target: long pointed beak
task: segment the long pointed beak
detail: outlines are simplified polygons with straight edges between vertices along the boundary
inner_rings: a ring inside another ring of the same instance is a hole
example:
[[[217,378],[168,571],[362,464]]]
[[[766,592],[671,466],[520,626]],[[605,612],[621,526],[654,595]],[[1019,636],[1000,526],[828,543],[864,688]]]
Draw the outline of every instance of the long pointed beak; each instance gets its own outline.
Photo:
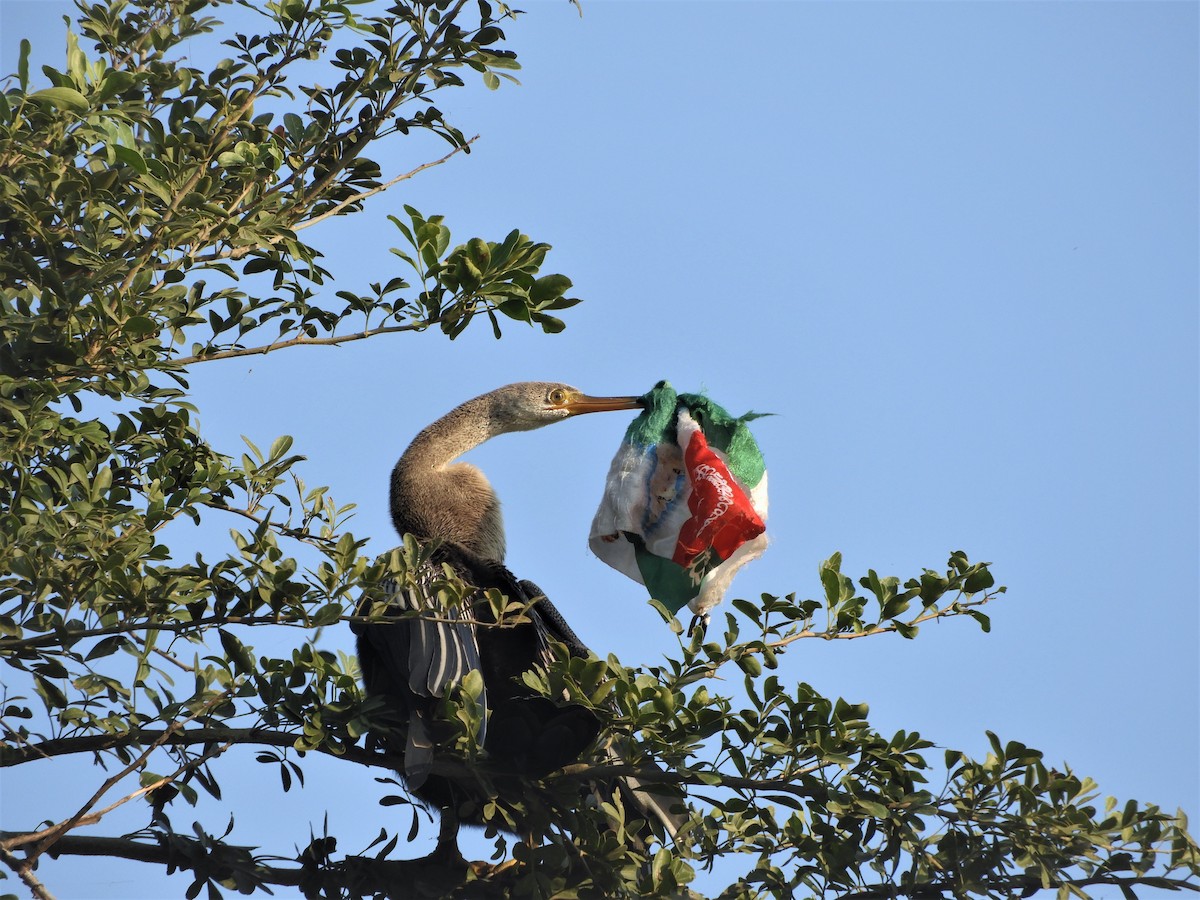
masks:
[[[563,403],[561,408],[565,409],[572,415],[606,411],[628,410],[643,408],[643,398],[630,396],[620,397],[595,397],[583,394],[576,394]]]

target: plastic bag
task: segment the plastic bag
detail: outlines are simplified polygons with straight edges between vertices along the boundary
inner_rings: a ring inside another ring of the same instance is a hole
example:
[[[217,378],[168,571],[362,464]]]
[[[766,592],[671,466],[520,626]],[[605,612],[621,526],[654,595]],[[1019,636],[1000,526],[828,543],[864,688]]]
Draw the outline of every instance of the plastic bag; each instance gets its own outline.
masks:
[[[685,606],[706,624],[710,609],[720,602],[737,570],[762,554],[766,546],[767,480],[764,461],[746,423],[758,416],[751,413],[737,419],[703,395],[677,394],[665,380],[645,396],[646,408],[629,427],[611,465],[604,494],[592,524],[588,545],[600,559],[647,587],[652,597],[676,615]]]

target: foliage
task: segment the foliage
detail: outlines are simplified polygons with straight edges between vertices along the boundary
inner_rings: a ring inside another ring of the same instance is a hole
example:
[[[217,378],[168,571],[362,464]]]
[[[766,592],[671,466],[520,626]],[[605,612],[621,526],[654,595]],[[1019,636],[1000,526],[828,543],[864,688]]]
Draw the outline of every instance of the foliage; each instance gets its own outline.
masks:
[[[683,893],[697,870],[727,857],[741,866],[725,897],[835,893],[842,896],[1012,896],[1049,888],[1081,895],[1089,885],[1195,887],[1200,857],[1181,817],[1133,804],[1100,803],[1089,780],[1045,767],[1037,750],[995,738],[984,761],[945,752],[945,783],[917,733],[884,737],[869,727],[866,708],[780,681],[777,661],[799,639],[848,640],[894,632],[911,640],[925,621],[966,615],[988,629],[981,606],[999,595],[988,566],[954,552],[945,571],[927,570],[905,583],[870,572],[855,584],[836,555],[820,567],[821,597],[737,601],[719,640],[681,634],[677,657],[665,666],[630,670],[614,659],[568,659],[526,678],[533,687],[596,709],[640,756],[618,766],[600,753],[527,788],[545,833],[533,845],[511,842],[512,866],[457,870],[395,852],[422,829],[417,813],[358,854],[338,855],[335,836],[277,835],[307,848],[289,860],[230,843],[211,821],[180,830],[172,822],[204,793],[220,797],[220,767],[250,754],[279,772],[282,791],[303,788],[306,753],[369,769],[395,764],[367,738],[387,726],[360,690],[355,660],[320,648],[321,628],[346,627],[359,597],[385,577],[409,577],[428,550],[411,543],[373,560],[345,522],[351,509],[298,479],[291,438],[242,452],[208,445],[187,399],[190,368],[228,358],[435,328],[453,338],[484,315],[498,338],[505,317],[556,333],[564,324],[551,313],[575,304],[566,276],[540,273],[548,248],[519,232],[455,245],[443,220],[408,207],[394,222],[411,276],[333,292],[319,249],[298,235],[312,225],[359,211],[369,197],[448,157],[387,178],[367,153],[395,136],[437,135],[455,155],[471,145],[431,101],[474,71],[493,89],[518,66],[500,27],[514,13],[502,4],[406,0],[381,11],[358,0],[280,0],[258,10],[260,28],[223,38],[231,56],[205,71],[186,65],[180,48],[219,29],[209,14],[226,0],[81,1],[64,71],[45,69],[46,87],[31,83],[26,44],[18,71],[0,97],[0,499],[0,652],[7,669],[0,765],[43,767],[81,753],[103,763],[96,791],[65,821],[5,823],[0,855],[37,896],[48,896],[54,867],[33,863],[62,854],[103,854],[192,872],[191,896],[295,884],[309,897],[438,895],[599,896]],[[617,801],[579,805],[579,786],[623,773],[685,788],[695,814],[679,842],[645,850],[622,837],[636,828]],[[145,803],[146,828],[118,838],[76,833],[126,802]],[[464,720],[461,764],[485,779],[505,777],[474,752],[469,696],[450,699],[446,714]],[[187,522],[210,534],[234,522],[224,553],[187,554]],[[297,82],[306,65],[323,58],[341,74],[332,88]],[[745,691],[716,694],[713,676],[739,669]],[[382,805],[411,804],[385,777]],[[290,647],[276,656],[253,649],[263,640]]]

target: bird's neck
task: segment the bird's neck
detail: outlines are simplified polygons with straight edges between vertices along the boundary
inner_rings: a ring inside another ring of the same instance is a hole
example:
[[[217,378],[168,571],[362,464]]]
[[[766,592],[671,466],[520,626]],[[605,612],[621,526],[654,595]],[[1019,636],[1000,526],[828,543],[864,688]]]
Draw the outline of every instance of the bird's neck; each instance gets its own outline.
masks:
[[[466,463],[453,463],[457,458],[500,432],[492,415],[488,396],[484,395],[461,405],[417,435],[395,466],[391,481],[391,509],[394,525],[401,535],[408,533],[420,538],[455,542],[486,558],[502,561],[505,554],[504,533],[498,500],[486,477],[475,467]]]
[[[443,469],[459,457],[500,433],[492,412],[491,396],[486,394],[452,409],[415,437],[401,458],[401,462],[412,469]]]
[[[462,404],[427,427],[416,436],[397,464],[415,472],[443,469],[455,459],[498,434],[491,411],[490,395],[483,395]]]

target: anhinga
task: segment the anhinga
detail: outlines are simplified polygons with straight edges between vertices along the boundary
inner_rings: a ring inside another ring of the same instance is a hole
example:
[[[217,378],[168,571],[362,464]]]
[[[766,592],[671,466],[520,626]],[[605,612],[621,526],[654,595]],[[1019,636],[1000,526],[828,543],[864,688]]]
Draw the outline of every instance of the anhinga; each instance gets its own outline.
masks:
[[[404,617],[355,625],[358,652],[368,693],[386,698],[406,731],[403,774],[411,793],[442,812],[437,853],[459,859],[456,837],[460,819],[480,821],[478,808],[486,797],[477,781],[453,778],[431,771],[441,730],[434,714],[447,690],[474,669],[482,674],[480,742],[493,762],[523,777],[537,778],[574,761],[597,739],[603,726],[593,711],[577,705],[559,706],[522,683],[522,673],[553,660],[549,642],[561,642],[576,656],[590,655],[558,611],[532,582],[518,580],[503,566],[506,546],[499,501],[482,471],[456,458],[498,434],[535,429],[583,413],[640,408],[639,397],[590,397],[564,384],[535,382],[509,385],[467,401],[420,432],[397,462],[391,475],[390,510],[397,532],[439,547],[417,578],[422,587],[392,588],[386,611]],[[442,576],[441,564],[449,564],[474,591],[470,601],[457,608],[441,606],[433,616],[413,617],[412,611],[432,609],[433,583]],[[644,790],[634,779],[623,779],[621,794],[647,822],[653,816],[671,835],[682,819],[667,809],[669,802]],[[495,587],[512,600],[531,604],[523,625],[488,627],[495,620],[483,593]]]

